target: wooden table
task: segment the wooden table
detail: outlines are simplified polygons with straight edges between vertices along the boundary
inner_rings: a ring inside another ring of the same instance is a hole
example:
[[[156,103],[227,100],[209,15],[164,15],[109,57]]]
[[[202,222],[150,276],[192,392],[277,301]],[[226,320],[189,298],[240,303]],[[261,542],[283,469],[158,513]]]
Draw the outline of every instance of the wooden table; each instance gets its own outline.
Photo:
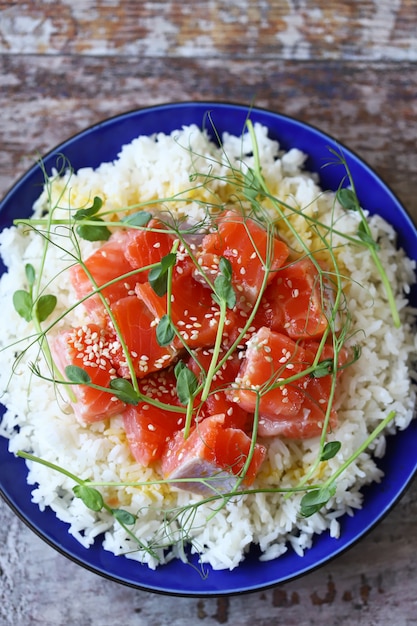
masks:
[[[417,220],[417,0],[354,0],[349,2],[284,0],[141,1],[137,0],[33,0],[0,3],[0,195],[33,163],[33,153],[42,153],[81,129],[114,114],[150,104],[181,100],[230,100],[267,107],[294,116],[321,127],[358,152],[385,179]],[[417,624],[417,523],[417,487],[415,483],[388,517],[358,545],[330,564],[300,579],[266,591],[227,598],[195,599],[160,596],[127,588],[101,578],[73,564],[34,536],[2,503],[0,511],[0,624],[58,626],[168,625],[212,625],[327,624],[406,625]]]

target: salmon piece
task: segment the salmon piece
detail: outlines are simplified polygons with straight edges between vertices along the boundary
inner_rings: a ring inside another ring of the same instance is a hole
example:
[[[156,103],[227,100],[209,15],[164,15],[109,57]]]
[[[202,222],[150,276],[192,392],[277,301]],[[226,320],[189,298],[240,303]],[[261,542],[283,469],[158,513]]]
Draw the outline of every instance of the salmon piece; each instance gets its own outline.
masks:
[[[209,290],[186,274],[179,274],[172,280],[171,317],[173,322],[182,337],[185,344],[192,349],[214,346],[216,338],[220,314],[219,306],[213,301]],[[136,293],[151,311],[155,319],[161,319],[167,312],[167,301],[166,296],[158,296],[149,283],[136,284]],[[228,345],[235,334],[238,318],[233,310],[227,309],[226,321],[223,332],[223,343]],[[184,346],[180,338],[175,338],[173,344],[178,349]]]
[[[300,411],[294,416],[286,416],[282,415],[275,419],[267,416],[261,416],[258,423],[258,435],[262,437],[274,437],[278,436],[295,439],[304,439],[319,436],[322,434],[326,413],[330,396],[331,382],[331,376],[319,377],[321,378],[309,377],[308,382],[303,390],[304,396],[302,405]],[[327,432],[331,432],[336,427],[338,422],[336,410],[331,409],[328,423]]]
[[[294,339],[302,338],[308,339],[321,337],[327,328],[328,323],[325,311],[325,304],[330,295],[328,290],[321,284],[319,272],[311,260],[307,258],[303,258],[280,269],[264,294],[254,322],[257,327],[266,326],[275,331],[286,334]]]
[[[153,218],[149,222],[146,229],[129,229],[126,244],[125,255],[130,264],[134,268],[142,268],[155,263],[159,263],[163,257],[170,253],[174,242],[174,236],[166,232],[167,227],[157,219]],[[140,278],[138,282],[146,282],[149,271],[140,272]],[[156,229],[156,232],[152,230],[147,229]]]
[[[247,344],[246,352],[233,390],[230,394],[231,399],[248,411],[254,413],[256,409],[257,391],[264,386],[265,392],[269,386],[278,385],[262,395],[259,404],[259,411],[262,416],[274,418],[279,415],[293,416],[298,414],[303,403],[304,394],[302,388],[306,380],[304,376],[296,382],[285,384],[279,384],[298,373],[302,372],[309,364],[306,351],[285,335],[273,332],[266,327],[261,327],[252,337]]]
[[[199,418],[204,419],[210,416],[217,415],[221,415],[224,419],[224,427],[240,428],[245,431],[251,430],[253,421],[252,416],[240,406],[230,400],[228,395],[231,390],[231,386],[239,372],[241,361],[235,353],[226,361],[222,367],[213,378],[209,396],[205,402],[199,407],[198,414]],[[205,377],[202,376],[202,368],[206,374],[211,364],[212,354],[212,349],[200,349],[195,352],[195,357],[190,358],[187,365],[200,381],[204,382]],[[224,354],[224,351],[219,356],[219,361]],[[196,404],[198,406],[199,399],[197,397]]]
[[[315,403],[307,401],[298,415],[294,417],[279,416],[281,417],[275,420],[267,417],[260,417],[258,424],[258,435],[263,438],[274,437],[278,437],[292,439],[307,439],[321,436],[324,423],[324,412],[320,412],[321,420],[317,419],[318,415],[315,415]],[[327,431],[330,432],[337,426],[337,416],[336,412],[332,410],[330,417]]]
[[[214,280],[219,270],[219,262],[221,255],[230,261],[232,268],[232,283],[236,291],[239,307],[247,308],[254,304],[260,292],[265,273],[264,266],[269,256],[269,264],[270,272],[268,278],[268,284],[273,278],[274,272],[284,264],[288,256],[289,252],[287,245],[276,237],[270,236],[260,224],[250,218],[245,218],[236,211],[228,211],[220,217],[217,224],[218,230],[205,236],[202,243],[202,249],[199,259],[202,268]],[[269,237],[271,242],[269,251],[268,246]]]
[[[146,467],[150,464],[159,460],[169,441],[176,431],[183,429],[185,425],[185,414],[162,409],[154,406],[147,402],[141,402],[137,406],[129,405],[123,414],[124,426],[129,446],[133,456],[139,464]],[[140,381],[140,391],[148,397],[170,405],[180,406],[176,392],[176,380],[172,368],[151,374]]]
[[[161,465],[163,476],[173,481],[176,487],[204,495],[211,494],[215,491],[227,492],[235,486],[237,477],[245,465],[251,444],[251,439],[240,429],[224,427],[224,418],[218,415],[214,415],[203,420],[197,424],[186,440],[181,431],[177,433],[169,442],[162,458]],[[266,448],[260,444],[256,443],[251,461],[243,481],[246,486],[252,484],[266,455]],[[208,482],[204,483],[183,479],[205,478]],[[174,482],[178,479],[184,480],[184,482]]]
[[[124,252],[129,236],[126,231],[117,231],[101,247],[91,254],[84,263],[99,287],[130,272],[134,269],[125,256]],[[102,294],[110,304],[132,293],[138,277],[123,278],[102,290]],[[70,279],[78,299],[82,299],[96,289],[81,265],[75,265],[70,270]],[[107,315],[105,308],[99,295],[95,294],[85,300],[83,305],[94,320],[100,323]]]
[[[60,370],[64,373],[66,366],[73,365],[83,368],[90,378],[93,384],[108,388],[112,379],[116,378],[116,373],[112,360],[113,354],[119,347],[116,337],[94,323],[60,333],[51,344],[52,353]],[[95,389],[83,384],[78,384],[71,387],[77,401],[72,404],[75,415],[79,422],[83,424],[90,423],[106,419],[125,410],[125,404],[114,396],[111,391],[103,391]]]
[[[314,437],[321,434],[330,396],[333,376],[329,374],[319,377],[309,375],[303,376],[292,382],[268,391],[261,397],[259,404],[259,414],[258,435],[264,437],[278,436],[299,439]],[[319,347],[319,343],[309,342],[298,344],[286,336],[262,326],[248,345],[247,352],[236,381],[237,388],[233,390],[231,398],[249,411],[256,412],[256,390],[260,389],[270,382],[281,382],[297,373],[301,373],[313,363]],[[325,345],[318,362],[333,358],[333,348],[329,345]],[[329,429],[333,429],[337,424],[337,413],[332,409],[330,414]],[[339,369],[347,359],[347,351],[341,351],[338,365]]]
[[[155,317],[143,301],[133,294],[121,299],[111,305],[111,310],[121,334],[126,344],[136,374],[140,379],[153,371],[161,370],[169,365],[176,356],[176,351],[169,347],[161,347],[158,343],[156,337],[156,326]],[[129,378],[130,374],[125,355],[121,347],[114,357],[114,362],[119,376]]]

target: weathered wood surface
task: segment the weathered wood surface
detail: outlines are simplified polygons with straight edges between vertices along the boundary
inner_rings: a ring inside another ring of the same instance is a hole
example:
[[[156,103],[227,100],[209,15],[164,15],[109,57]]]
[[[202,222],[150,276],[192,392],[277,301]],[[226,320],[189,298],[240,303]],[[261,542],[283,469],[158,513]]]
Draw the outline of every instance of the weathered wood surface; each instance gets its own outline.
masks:
[[[119,2],[115,0],[32,0],[28,2],[0,2],[0,196],[33,162],[36,154],[43,153],[81,129],[114,114],[150,104],[180,100],[229,100],[268,107],[313,123],[356,150],[388,182],[417,220],[417,0],[398,0],[337,2],[324,0],[243,0]],[[417,487],[415,483],[399,504],[377,528],[350,551],[316,572],[272,590],[241,596],[206,600],[164,597],[123,587],[81,569],[44,544],[19,521],[4,504],[0,506],[0,624],[57,626],[123,623],[127,626],[218,624],[266,626],[270,624],[405,625],[417,624],[417,568],[414,555],[417,548]]]
[[[171,57],[193,57],[246,58],[261,57],[296,59],[368,59],[374,61],[388,58],[396,61],[417,59],[415,22],[416,0],[355,0],[348,2],[329,0],[230,0],[141,1],[131,0],[120,2],[116,0],[29,0],[29,2],[1,2],[0,50],[13,54],[51,54]]]
[[[359,153],[388,182],[411,211],[416,205],[414,175],[417,170],[417,64],[406,62],[400,64],[384,62],[373,64],[362,62],[306,62],[243,60],[231,60],[226,65],[220,59],[151,59],[65,56],[61,57],[7,55],[0,58],[0,191],[4,191],[33,162],[35,153],[43,153],[71,135],[89,125],[114,114],[150,104],[180,100],[228,100],[268,107],[319,126]]]

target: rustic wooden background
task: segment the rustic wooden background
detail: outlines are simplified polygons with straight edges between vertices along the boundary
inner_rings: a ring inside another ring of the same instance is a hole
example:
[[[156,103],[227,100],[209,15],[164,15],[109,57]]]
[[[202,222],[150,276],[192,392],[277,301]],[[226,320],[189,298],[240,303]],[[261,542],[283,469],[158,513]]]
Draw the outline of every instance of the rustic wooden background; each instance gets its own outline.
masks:
[[[331,0],[153,0],[39,0],[0,2],[0,196],[33,162],[33,154],[45,152],[74,133],[109,116],[149,104],[183,100],[228,100],[267,107],[315,124],[356,150],[390,185],[417,220],[417,0],[354,0],[342,2]],[[408,626],[417,623],[417,523],[417,487],[415,483],[394,510],[374,531],[350,551],[318,571],[274,589],[243,596],[207,599],[173,598],[138,591],[104,580],[67,560],[38,539],[1,503],[0,517],[0,625],[109,626],[119,622],[127,626],[203,625],[260,626],[275,624],[307,626],[320,623],[342,626],[351,624]]]

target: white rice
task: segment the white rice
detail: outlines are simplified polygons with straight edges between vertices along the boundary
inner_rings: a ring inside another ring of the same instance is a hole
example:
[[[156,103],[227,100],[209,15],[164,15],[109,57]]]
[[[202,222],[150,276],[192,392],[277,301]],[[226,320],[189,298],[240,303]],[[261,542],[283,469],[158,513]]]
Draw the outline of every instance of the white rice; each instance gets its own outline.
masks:
[[[328,464],[321,477],[323,481],[355,451],[377,424],[394,409],[396,416],[387,431],[351,464],[338,480],[336,493],[323,510],[306,519],[299,517],[300,493],[284,499],[282,495],[261,493],[234,498],[214,516],[208,505],[197,508],[192,533],[192,550],[200,552],[200,559],[217,570],[238,567],[252,543],[260,544],[263,560],[275,559],[290,548],[300,555],[311,546],[314,535],[327,531],[336,539],[339,535],[339,518],[362,507],[361,487],[382,477],[373,459],[384,455],[387,433],[406,428],[414,416],[415,392],[410,367],[416,356],[415,313],[407,307],[407,292],[415,279],[413,263],[396,247],[395,232],[382,218],[375,216],[368,218],[374,237],[380,242],[380,258],[393,287],[402,322],[401,328],[394,328],[384,290],[367,248],[348,246],[343,238],[334,240],[340,265],[350,270],[348,293],[353,328],[364,332],[354,338],[362,344],[362,355],[342,378],[338,404],[339,425],[332,436],[343,444],[339,453]],[[5,228],[0,237],[0,250],[8,271],[0,280],[0,303],[2,314],[0,377],[1,401],[7,408],[0,427],[0,434],[8,438],[11,454],[23,449],[73,472],[81,478],[109,482],[142,482],[155,479],[153,471],[136,465],[126,444],[120,416],[85,427],[78,423],[59,390],[29,374],[29,364],[39,358],[37,345],[26,351],[13,373],[15,351],[25,348],[20,339],[35,331],[13,309],[12,293],[25,285],[24,263],[39,267],[44,239],[23,228]],[[156,198],[166,198],[190,188],[190,173],[197,171],[221,177],[228,173],[225,155],[239,168],[242,155],[251,153],[250,137],[223,136],[223,151],[216,147],[196,126],[182,128],[168,136],[139,137],[123,148],[116,162],[102,164],[96,171],[86,167],[73,175],[57,179],[52,186],[53,202],[62,194],[60,206],[82,207],[97,195],[104,199],[106,209],[117,209]],[[43,465],[29,463],[28,483],[33,485],[32,499],[40,508],[51,507],[59,519],[69,524],[69,532],[87,548],[95,541],[102,541],[105,549],[148,564],[152,568],[175,557],[185,558],[181,540],[170,550],[157,549],[158,558],[140,550],[113,518],[104,512],[94,513],[72,494],[73,481]],[[295,149],[280,155],[278,144],[267,137],[267,128],[255,127],[264,176],[275,196],[324,220],[335,210],[339,231],[356,234],[359,216],[334,207],[334,195],[320,191],[316,177],[303,170],[304,155]],[[161,531],[164,510],[198,502],[197,495],[159,485],[140,487],[103,488],[104,498],[117,498],[124,509],[140,516],[134,531],[143,543],[152,542]],[[268,443],[268,458],[257,482],[264,485],[290,487],[314,461],[319,447],[319,440],[293,441],[276,439]],[[75,301],[70,284],[59,273],[72,263],[65,253],[50,245],[43,278],[48,292],[58,295],[58,315]],[[178,202],[177,211],[186,210],[190,220],[199,220],[205,212],[195,199],[211,202],[214,194],[227,194],[226,184],[213,178],[208,189],[194,191],[187,206]],[[314,246],[314,237],[307,232],[304,218],[293,220],[300,233]],[[83,313],[79,306],[70,319],[75,326],[83,322]],[[44,191],[34,210],[38,214],[48,201]],[[83,242],[83,256],[87,256],[96,245]],[[62,244],[69,245],[63,229],[57,231]]]

